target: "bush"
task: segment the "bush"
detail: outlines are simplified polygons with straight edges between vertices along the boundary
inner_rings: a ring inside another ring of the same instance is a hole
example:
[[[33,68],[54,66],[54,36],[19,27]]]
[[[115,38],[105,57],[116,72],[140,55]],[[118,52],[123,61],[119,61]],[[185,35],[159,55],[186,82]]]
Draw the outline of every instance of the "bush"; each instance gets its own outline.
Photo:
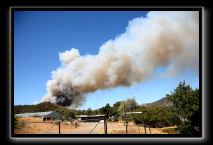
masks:
[[[142,114],[135,114],[133,115],[133,119],[136,125],[137,124],[142,124],[146,125],[150,127],[161,127],[174,125],[176,121],[175,118],[175,114],[172,109],[171,107],[157,106],[150,106],[148,107],[143,109]]]
[[[74,110],[69,109],[65,108],[60,108],[54,111],[61,113],[60,114],[61,116],[61,120],[67,120],[76,119],[76,111]]]

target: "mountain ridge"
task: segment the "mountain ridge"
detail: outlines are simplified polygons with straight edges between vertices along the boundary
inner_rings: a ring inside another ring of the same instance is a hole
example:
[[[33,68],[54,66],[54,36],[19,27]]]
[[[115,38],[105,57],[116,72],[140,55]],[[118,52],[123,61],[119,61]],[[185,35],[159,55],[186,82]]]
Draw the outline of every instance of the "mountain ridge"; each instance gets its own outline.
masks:
[[[164,97],[156,101],[149,103],[142,104],[141,106],[145,107],[150,106],[164,106],[169,107],[173,106],[173,104],[169,99],[168,97]]]

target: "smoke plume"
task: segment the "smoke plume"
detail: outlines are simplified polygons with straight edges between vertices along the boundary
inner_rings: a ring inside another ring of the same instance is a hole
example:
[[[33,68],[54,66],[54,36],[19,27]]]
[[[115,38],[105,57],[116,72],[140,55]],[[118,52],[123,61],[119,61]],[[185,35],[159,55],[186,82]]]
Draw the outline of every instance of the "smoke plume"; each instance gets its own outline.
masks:
[[[64,52],[59,53],[59,57],[61,62],[61,66],[52,72],[52,79],[47,82],[47,94],[42,99],[42,101],[48,101],[55,102],[64,106],[69,106],[73,104],[79,106],[84,99],[84,94],[101,89],[113,88],[119,86],[129,86],[133,83],[142,81],[151,75],[156,67],[166,67],[167,69],[165,73],[169,75],[177,74],[186,69],[190,69],[194,71],[198,71],[199,61],[199,17],[198,12],[190,11],[173,11],[165,12],[167,11],[159,12],[155,11],[153,12],[149,12],[146,17],[141,17],[130,20],[125,32],[102,44],[97,55],[80,55],[78,49],[73,48]]]

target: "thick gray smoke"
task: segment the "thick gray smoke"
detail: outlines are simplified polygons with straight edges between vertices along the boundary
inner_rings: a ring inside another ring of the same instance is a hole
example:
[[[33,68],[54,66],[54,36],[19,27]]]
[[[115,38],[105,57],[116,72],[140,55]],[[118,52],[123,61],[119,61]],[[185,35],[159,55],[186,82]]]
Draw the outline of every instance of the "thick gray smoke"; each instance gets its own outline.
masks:
[[[74,48],[58,54],[62,65],[52,72],[52,80],[47,81],[47,94],[42,99],[42,101],[51,101],[65,106],[69,106],[73,104],[78,105],[84,100],[84,94],[86,93],[93,92],[99,89],[105,89],[120,86],[128,86],[136,82],[141,82],[152,74],[155,68],[160,67],[167,67],[165,74],[168,75],[174,75],[186,69],[190,69],[194,71],[198,71],[199,61],[199,17],[198,12],[186,11],[167,11],[159,12],[156,11],[147,13],[147,17],[136,18],[130,21],[125,32],[106,42],[100,47],[97,55],[87,55],[81,56],[78,50]]]

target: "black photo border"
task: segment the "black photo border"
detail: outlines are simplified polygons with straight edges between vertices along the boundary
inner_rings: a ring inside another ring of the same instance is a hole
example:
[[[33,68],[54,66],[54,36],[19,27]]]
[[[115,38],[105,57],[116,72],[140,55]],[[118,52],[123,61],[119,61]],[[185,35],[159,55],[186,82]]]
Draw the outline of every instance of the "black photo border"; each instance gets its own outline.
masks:
[[[47,6],[49,5],[41,6],[22,6],[10,6],[8,10],[8,26],[9,24],[8,31],[8,44],[6,45],[9,48],[6,54],[9,56],[8,62],[9,62],[7,67],[9,71],[6,79],[9,79],[7,91],[8,91],[8,97],[7,104],[9,104],[9,108],[6,108],[6,113],[9,117],[6,124],[7,124],[8,130],[6,130],[6,137],[10,143],[46,143],[51,142],[52,144],[57,143],[64,142],[68,143],[73,142],[79,142],[84,143],[101,141],[108,142],[121,142],[125,143],[130,142],[142,142],[146,143],[155,142],[161,142],[167,143],[174,142],[178,143],[185,142],[205,142],[208,136],[207,137],[206,125],[204,124],[208,122],[204,120],[207,107],[203,108],[203,104],[208,102],[203,98],[204,94],[204,85],[203,81],[205,81],[203,76],[204,66],[204,61],[203,57],[205,54],[203,53],[205,45],[203,44],[204,40],[204,19],[206,11],[203,6],[183,6],[185,7],[177,6]],[[35,134],[15,135],[13,132],[13,117],[11,117],[13,113],[14,95],[13,89],[14,87],[14,79],[13,81],[14,73],[14,60],[13,29],[14,24],[13,19],[13,14],[14,10],[38,11],[42,10],[43,11],[48,10],[46,11],[52,10],[56,11],[60,10],[65,11],[82,11],[86,10],[97,11],[117,11],[115,10],[122,11],[129,11],[127,10],[138,11],[157,10],[164,11],[166,10],[171,11],[175,10],[186,11],[199,11],[200,21],[199,20],[200,28],[199,30],[200,34],[199,42],[200,47],[199,52],[200,52],[199,59],[199,79],[200,95],[202,96],[200,105],[201,105],[202,110],[200,110],[202,115],[202,133],[198,136],[194,136],[190,135],[186,136],[180,135],[157,135],[153,134],[149,135],[144,135],[142,136],[138,134],[140,136],[134,135],[114,135],[116,134],[106,136],[97,134],[91,135],[71,135],[65,134],[55,135],[57,134],[51,135]]]

